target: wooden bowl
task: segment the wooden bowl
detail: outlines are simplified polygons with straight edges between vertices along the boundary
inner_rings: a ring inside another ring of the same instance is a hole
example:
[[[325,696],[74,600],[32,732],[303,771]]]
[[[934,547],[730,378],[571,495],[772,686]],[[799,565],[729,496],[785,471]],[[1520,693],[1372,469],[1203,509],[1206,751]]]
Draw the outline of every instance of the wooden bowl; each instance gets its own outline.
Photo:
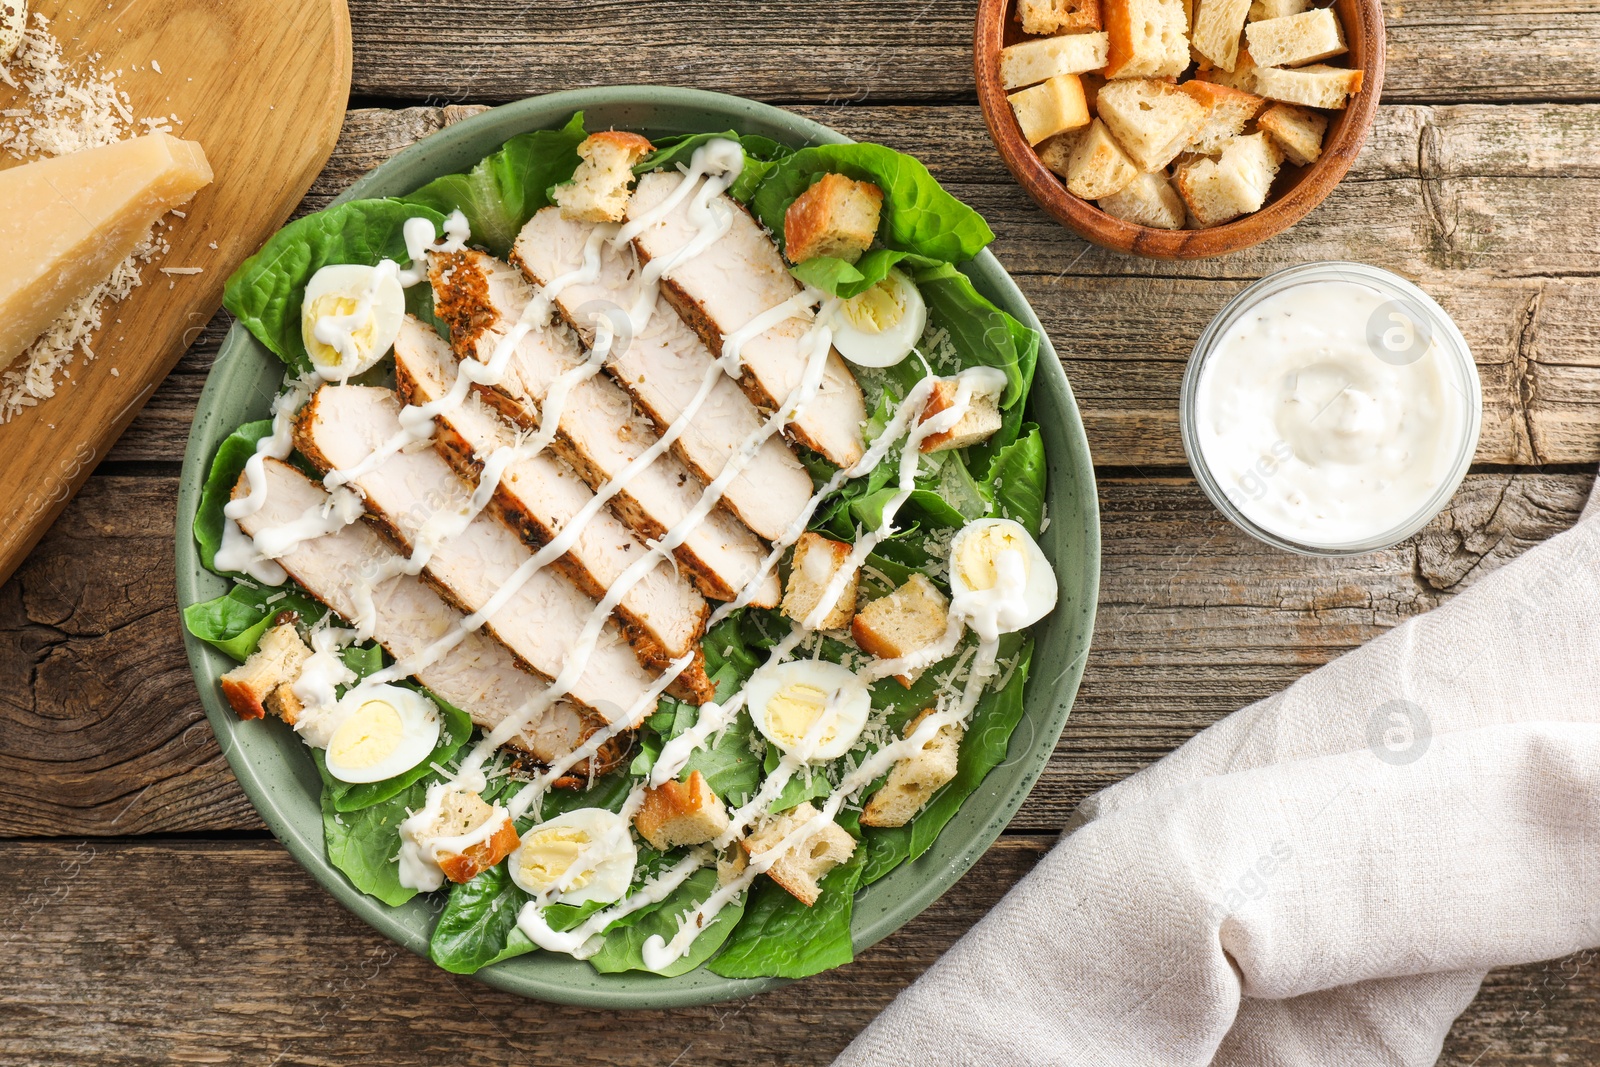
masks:
[[[1349,170],[1366,139],[1375,118],[1385,70],[1384,21],[1380,0],[1337,0],[1332,4],[1344,27],[1350,52],[1329,62],[1364,69],[1364,89],[1352,99],[1346,109],[1333,113],[1321,158],[1308,168],[1285,163],[1267,203],[1260,211],[1219,226],[1195,230],[1170,231],[1139,226],[1108,215],[1093,204],[1070,193],[1062,180],[1047,168],[1021,132],[999,77],[999,53],[1004,46],[1026,39],[1013,15],[1015,0],[980,0],[975,26],[974,65],[979,100],[990,134],[1007,168],[1042,208],[1086,239],[1104,247],[1154,258],[1189,259],[1225,255],[1259,244],[1295,224],[1321,202]]]

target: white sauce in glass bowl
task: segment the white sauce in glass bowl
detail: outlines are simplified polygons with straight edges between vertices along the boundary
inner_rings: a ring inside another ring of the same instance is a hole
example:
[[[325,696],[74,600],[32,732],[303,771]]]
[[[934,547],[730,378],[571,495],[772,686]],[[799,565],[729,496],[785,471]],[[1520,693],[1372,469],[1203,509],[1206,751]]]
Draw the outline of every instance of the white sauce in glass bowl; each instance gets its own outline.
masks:
[[[1461,373],[1419,307],[1357,281],[1329,279],[1299,283],[1267,296],[1233,321],[1217,340],[1199,374],[1193,411],[1195,438],[1215,486],[1248,520],[1288,541],[1312,547],[1366,546],[1407,525],[1461,475],[1463,440],[1476,434],[1477,393],[1464,387]]]

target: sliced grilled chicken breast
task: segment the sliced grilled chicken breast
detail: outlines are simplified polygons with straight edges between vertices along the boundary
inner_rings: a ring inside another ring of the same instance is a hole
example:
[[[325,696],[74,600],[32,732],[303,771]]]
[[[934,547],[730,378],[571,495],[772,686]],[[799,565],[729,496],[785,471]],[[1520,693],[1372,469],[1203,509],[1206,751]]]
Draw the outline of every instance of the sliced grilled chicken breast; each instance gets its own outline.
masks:
[[[469,634],[443,657],[415,672],[417,680],[447,702],[467,712],[475,723],[488,731],[519,711],[546,683],[522,670],[505,648],[482,633]],[[358,615],[357,591],[366,575],[375,574],[396,558],[396,551],[365,523],[358,522],[334,534],[304,541],[277,561],[307,592],[347,621]],[[376,621],[374,639],[398,660],[416,655],[457,628],[463,616],[418,577],[399,575],[372,587]],[[264,508],[240,521],[241,530],[252,536],[265,529],[290,523],[329,499],[323,489],[289,464],[268,458],[264,467],[268,485]],[[512,743],[546,763],[570,752],[598,727],[597,720],[569,701],[559,701]],[[247,495],[248,485],[242,477],[233,496]]]
[[[719,199],[732,213],[732,228],[705,251],[672,268],[662,283],[662,292],[711,350],[720,356],[724,338],[801,292],[800,284],[790,275],[775,244],[743,206],[725,194]],[[787,428],[796,439],[840,467],[853,465],[863,454],[862,424],[866,416],[862,390],[838,353],[829,352],[819,393]],[[740,350],[745,369],[741,382],[753,402],[764,410],[775,410],[801,382],[808,356],[801,339],[812,324],[811,314],[789,318],[747,341]],[[687,218],[693,197],[687,197],[656,224],[645,229],[633,242],[642,261],[672,256],[697,236],[698,228]],[[666,200],[684,177],[659,170],[641,177],[627,210],[630,221],[645,215]]]
[[[429,553],[423,573],[451,603],[466,612],[482,611],[536,551],[486,509],[473,513],[474,484],[464,481],[443,457],[431,450],[402,450],[354,480],[371,518],[409,554],[423,543]],[[621,629],[609,618],[574,693],[585,704],[603,696],[629,707],[676,658],[692,653],[696,657],[674,692],[686,699],[709,699],[712,691],[697,644],[704,618],[704,600],[700,616],[660,611],[661,620],[677,629],[664,635],[638,626]],[[485,629],[531,669],[553,677],[566,663],[570,644],[598,609],[595,601],[553,568],[540,568],[486,622]],[[326,385],[318,389],[298,419],[295,446],[322,471],[355,468],[400,431],[400,399],[386,388]],[[635,601],[650,616],[642,596]]]
[[[469,252],[430,255],[436,313],[450,326],[456,354],[487,363],[520,318],[533,292],[518,270],[479,252]],[[585,481],[598,490],[659,440],[652,423],[634,410],[629,395],[603,374],[579,382],[568,394],[559,415],[555,446]],[[766,549],[753,533],[727,512],[715,508],[693,527],[675,554],[707,597],[730,601],[757,576]],[[532,330],[517,345],[500,386],[482,394],[518,426],[531,431],[539,426],[539,408],[553,380],[585,359],[575,334],[564,327]],[[658,539],[686,517],[699,501],[705,486],[670,452],[649,464],[611,499],[614,512],[645,539]],[[767,575],[751,603],[768,608],[777,605],[780,590],[776,575]]]
[[[679,420],[715,366],[715,356],[661,296],[644,330],[614,345],[605,368],[661,431]],[[778,434],[772,434],[725,489],[721,502],[757,534],[769,540],[778,540],[804,508],[814,490],[810,475]],[[732,378],[718,372],[710,392],[673,446],[680,459],[706,483],[715,479],[747,440],[759,433],[766,421]],[[563,219],[559,208],[549,207],[537,212],[520,233],[511,259],[535,286],[582,268],[586,244],[597,224]],[[587,346],[593,344],[596,329],[590,309],[614,305],[628,309],[635,301],[639,264],[631,245],[616,250],[608,241],[601,248],[599,277],[592,283],[573,283],[560,290],[554,303]]]

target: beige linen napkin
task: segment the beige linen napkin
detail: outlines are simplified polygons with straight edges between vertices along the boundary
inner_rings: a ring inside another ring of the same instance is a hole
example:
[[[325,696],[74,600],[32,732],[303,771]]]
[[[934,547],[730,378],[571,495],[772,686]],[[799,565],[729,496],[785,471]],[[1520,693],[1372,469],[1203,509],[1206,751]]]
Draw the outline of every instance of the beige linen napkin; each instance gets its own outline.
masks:
[[[1484,578],[1458,597],[1218,723],[1157,764],[1085,801],[1058,847],[845,1051],[837,1064],[1332,1065],[1433,1065],[1452,1021],[1474,996],[1484,971],[1600,945],[1600,697],[1600,504],[1597,493],[1579,525]]]

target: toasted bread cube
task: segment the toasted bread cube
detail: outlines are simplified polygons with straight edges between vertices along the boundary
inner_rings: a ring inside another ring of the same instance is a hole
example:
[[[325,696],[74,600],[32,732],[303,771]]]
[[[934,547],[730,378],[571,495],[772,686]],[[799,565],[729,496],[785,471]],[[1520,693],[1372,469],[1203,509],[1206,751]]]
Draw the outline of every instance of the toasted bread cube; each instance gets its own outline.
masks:
[[[1236,139],[1227,146],[1218,160],[1200,158],[1180,167],[1173,182],[1197,224],[1202,227],[1216,226],[1260,209],[1264,205],[1283,159],[1282,153],[1266,133],[1258,133]]]
[[[777,884],[807,906],[814,905],[820,894],[819,881],[833,868],[849,859],[857,845],[855,839],[837,823],[830,822],[809,837],[791,847],[764,872]],[[752,860],[777,847],[787,835],[820,813],[807,801],[783,815],[772,818],[741,842]]]
[[[717,875],[719,887],[728,885],[743,875],[748,865],[748,857],[740,844],[735,844],[726,849],[717,858]]]
[[[980,443],[998,431],[1003,421],[998,402],[1004,391],[1003,383],[992,389],[978,384],[976,379],[969,391],[966,410],[950,430],[932,433],[922,439],[918,448],[924,455],[963,448]],[[918,421],[922,423],[955,406],[960,391],[960,376],[935,379],[925,407]]]
[[[1175,78],[1187,69],[1191,61],[1188,37],[1188,19],[1183,0],[1104,0],[1103,11],[1105,27],[1109,37],[1109,52],[1105,75],[1109,78]]]
[[[785,253],[793,264],[826,255],[855,263],[872,244],[879,226],[883,196],[882,190],[874,184],[855,180],[839,173],[826,173],[800,195],[787,209],[784,222]]]
[[[444,797],[439,815],[416,835],[420,843],[458,837],[481,831],[489,819],[499,819],[499,825],[479,843],[460,852],[436,850],[435,857],[446,878],[455,883],[464,883],[496,865],[520,846],[520,839],[509,813],[488,804],[477,793],[464,789],[452,789]]]
[[[862,811],[860,822],[863,826],[884,827],[903,827],[924,807],[938,789],[954,779],[958,770],[959,748],[964,732],[960,725],[952,723],[940,728],[915,755],[896,762],[883,786],[871,798]],[[930,707],[908,723],[903,736],[910,737],[923,720],[935,710]]]
[[[1068,130],[1078,129],[1088,125],[1090,118],[1081,80],[1075,75],[1062,73],[1040,84],[1008,95],[1022,131],[1029,143],[1036,145],[1050,137]]]
[[[1277,103],[1270,108],[1257,119],[1259,128],[1269,133],[1291,162],[1303,167],[1315,163],[1322,153],[1326,131],[1329,123],[1327,116],[1289,104]]]
[[[1143,173],[1119,193],[1099,199],[1098,206],[1107,214],[1133,224],[1157,229],[1176,230],[1184,228],[1187,216],[1184,204],[1163,173]]]
[[[1107,60],[1108,38],[1103,31],[1059,36],[1025,41],[1002,49],[1000,56],[1000,75],[1005,89],[1012,90],[1035,84],[1062,74],[1081,74],[1103,68]]]
[[[857,613],[851,624],[852,637],[859,648],[880,659],[890,660],[899,659],[932,645],[943,637],[948,625],[949,601],[926,576],[917,573],[892,592],[868,604]],[[894,676],[908,689],[922,672],[919,670]]]
[[[1211,110],[1189,149],[1203,155],[1219,155],[1227,143],[1242,133],[1248,122],[1258,114],[1267,103],[1263,98],[1218,84],[1202,81],[1191,81],[1179,87]]]
[[[1246,29],[1246,37],[1251,54],[1258,65],[1265,67],[1296,67],[1344,54],[1348,49],[1342,25],[1332,9],[1316,8],[1297,15],[1251,23]]]
[[[1302,13],[1311,9],[1312,0],[1253,0],[1248,17],[1251,22],[1260,21],[1290,16]]]
[[[1069,191],[1085,200],[1095,200],[1119,191],[1133,181],[1141,172],[1111,135],[1103,121],[1096,118],[1084,134],[1077,139],[1067,163],[1065,176]]]
[[[1099,93],[1099,115],[1117,142],[1141,171],[1152,172],[1163,168],[1191,143],[1209,116],[1209,107],[1177,86],[1165,82],[1145,79],[1109,82]]]
[[[676,846],[699,844],[713,840],[727,830],[730,820],[726,808],[698,770],[691,773],[687,782],[669,781],[646,792],[641,806],[634,819],[635,827],[652,848],[663,852]]]
[[[1294,69],[1256,68],[1254,81],[1255,92],[1269,99],[1309,107],[1328,109],[1343,109],[1349,97],[1361,91],[1364,78],[1364,71],[1314,64]]]
[[[1196,52],[1217,66],[1230,72],[1234,70],[1249,9],[1250,0],[1199,0],[1192,36],[1192,44]]]
[[[803,623],[818,606],[825,590],[851,553],[851,546],[807,531],[796,542],[789,581],[780,610],[792,620]],[[825,630],[836,630],[847,626],[855,612],[859,582],[859,571],[851,575],[837,600],[818,628]]]
[[[1087,128],[1055,135],[1038,146],[1037,154],[1046,167],[1064,179],[1067,177],[1072,154],[1077,144],[1087,133]]]
[[[1016,17],[1021,23],[1025,33],[1033,35],[1050,35],[1063,33],[1101,30],[1101,0],[1018,0]]]
[[[1232,72],[1216,66],[1203,66],[1196,71],[1195,80],[1200,82],[1220,85],[1243,92],[1255,94],[1259,91],[1255,87],[1257,67],[1253,58],[1247,48],[1240,48]]]
[[[577,148],[581,160],[570,182],[555,186],[551,194],[564,219],[592,222],[614,222],[623,220],[633,184],[633,166],[654,149],[652,143],[643,136],[628,132],[609,130],[590,135]]]
[[[222,692],[241,719],[261,719],[269,712],[291,726],[298,720],[304,706],[292,688],[312,651],[301,639],[293,623],[285,622],[271,627],[263,634],[256,650],[244,663],[223,675],[219,681]]]

